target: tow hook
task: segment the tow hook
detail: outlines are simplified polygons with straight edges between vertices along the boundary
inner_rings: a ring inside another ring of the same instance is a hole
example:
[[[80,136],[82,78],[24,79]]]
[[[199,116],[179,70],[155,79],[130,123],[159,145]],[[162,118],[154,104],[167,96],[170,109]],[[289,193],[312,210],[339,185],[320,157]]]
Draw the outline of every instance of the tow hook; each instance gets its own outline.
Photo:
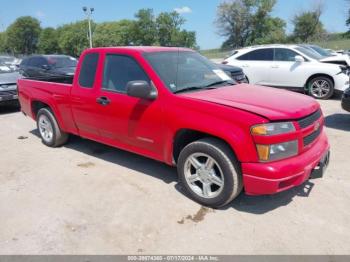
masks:
[[[321,160],[318,164],[312,171],[310,177],[310,179],[313,179],[322,178],[326,169],[328,166],[330,158],[330,151],[328,151],[324,157]]]

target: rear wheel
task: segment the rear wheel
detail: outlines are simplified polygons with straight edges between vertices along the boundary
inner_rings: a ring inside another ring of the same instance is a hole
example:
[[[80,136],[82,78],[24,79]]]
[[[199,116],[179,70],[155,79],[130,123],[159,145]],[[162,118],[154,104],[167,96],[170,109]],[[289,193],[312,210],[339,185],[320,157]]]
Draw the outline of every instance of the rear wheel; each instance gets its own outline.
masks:
[[[51,147],[57,147],[62,145],[66,143],[68,139],[68,134],[64,132],[60,129],[56,120],[52,112],[47,108],[43,108],[38,111],[37,116],[37,126],[43,143],[48,146]]]
[[[334,85],[332,80],[328,77],[320,76],[322,77],[316,77],[310,80],[308,84],[309,94],[315,98],[318,99],[328,99],[332,97],[334,93]]]
[[[178,162],[178,172],[180,181],[186,190],[189,196],[197,202],[203,205],[216,208],[226,205],[239,195],[242,189],[242,178],[239,164],[230,148],[220,140],[212,138],[206,138],[194,142],[188,145],[181,151]]]

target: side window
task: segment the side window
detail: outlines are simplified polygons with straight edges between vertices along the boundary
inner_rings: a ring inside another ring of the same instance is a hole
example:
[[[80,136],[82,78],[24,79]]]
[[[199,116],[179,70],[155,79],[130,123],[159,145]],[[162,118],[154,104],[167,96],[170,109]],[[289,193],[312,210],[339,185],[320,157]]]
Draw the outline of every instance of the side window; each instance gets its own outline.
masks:
[[[47,62],[45,58],[41,57],[34,57],[36,58],[32,58],[30,64],[31,66],[36,67],[43,67],[41,66],[47,64]]]
[[[34,66],[35,60],[35,59],[36,58],[32,57],[28,59],[27,66]]]
[[[106,56],[104,68],[103,81],[103,89],[108,90],[124,93],[126,92],[126,86],[129,81],[141,80],[145,81],[150,82],[149,78],[136,61],[132,58],[127,56],[110,54]]]
[[[295,56],[299,55],[298,54],[292,50],[283,48],[276,48],[275,51],[274,60],[277,61],[295,61]]]
[[[94,84],[97,67],[98,63],[99,55],[98,53],[90,53],[85,55],[82,64],[80,71],[79,80],[79,84],[83,87],[88,88],[92,88]]]
[[[268,48],[266,49],[260,49],[252,51],[241,56],[236,59],[240,60],[244,60],[257,61],[273,61],[273,50],[272,48]]]

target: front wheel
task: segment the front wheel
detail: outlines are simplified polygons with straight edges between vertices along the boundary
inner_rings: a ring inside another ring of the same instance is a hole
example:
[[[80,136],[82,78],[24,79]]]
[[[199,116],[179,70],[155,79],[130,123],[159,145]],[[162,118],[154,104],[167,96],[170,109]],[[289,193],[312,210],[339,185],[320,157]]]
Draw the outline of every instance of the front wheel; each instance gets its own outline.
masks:
[[[222,207],[232,201],[242,191],[242,178],[239,164],[230,148],[220,140],[212,138],[206,138],[194,142],[188,145],[181,151],[177,165],[180,182],[184,187],[189,196],[197,202],[205,206],[216,208]]]
[[[48,146],[51,147],[57,147],[62,145],[66,143],[68,139],[68,134],[62,131],[59,126],[55,117],[51,111],[47,108],[43,108],[38,111],[37,116],[37,126],[43,143]]]
[[[316,77],[310,80],[308,84],[309,94],[313,97],[317,99],[324,99],[322,100],[328,99],[332,97],[334,93],[334,86],[333,82],[330,78],[321,76],[322,77]]]

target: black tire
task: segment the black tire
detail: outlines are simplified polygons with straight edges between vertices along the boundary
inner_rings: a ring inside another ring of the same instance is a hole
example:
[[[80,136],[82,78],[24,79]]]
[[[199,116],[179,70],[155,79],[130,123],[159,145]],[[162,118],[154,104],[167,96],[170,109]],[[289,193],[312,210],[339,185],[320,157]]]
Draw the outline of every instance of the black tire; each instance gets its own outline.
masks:
[[[325,100],[331,98],[334,94],[334,84],[331,78],[330,78],[326,76],[318,76],[320,77],[315,77],[309,80],[309,81],[307,84],[308,90],[308,94],[313,97],[317,99]],[[322,93],[322,95],[317,95],[313,90],[313,85],[317,82],[319,82],[326,81],[328,86],[329,86],[329,91],[326,93]]]
[[[218,208],[226,205],[239,195],[242,190],[243,186],[240,163],[237,160],[231,148],[221,141],[214,138],[205,138],[189,144],[182,150],[179,157],[177,166],[179,178],[179,182],[183,185],[189,197],[202,205],[214,208]],[[214,159],[222,172],[223,180],[223,186],[219,194],[212,198],[206,198],[199,195],[193,190],[187,181],[185,173],[186,173],[185,169],[187,165],[189,157],[198,153],[202,153],[209,156]]]
[[[38,111],[37,116],[37,127],[39,131],[42,141],[44,144],[50,147],[58,147],[63,145],[68,141],[69,135],[61,130],[54,115],[49,108],[43,108]],[[52,127],[52,138],[50,139],[46,139],[43,135],[41,131],[40,132],[39,122],[42,117],[43,116],[47,117],[44,119],[48,119],[49,122]]]

